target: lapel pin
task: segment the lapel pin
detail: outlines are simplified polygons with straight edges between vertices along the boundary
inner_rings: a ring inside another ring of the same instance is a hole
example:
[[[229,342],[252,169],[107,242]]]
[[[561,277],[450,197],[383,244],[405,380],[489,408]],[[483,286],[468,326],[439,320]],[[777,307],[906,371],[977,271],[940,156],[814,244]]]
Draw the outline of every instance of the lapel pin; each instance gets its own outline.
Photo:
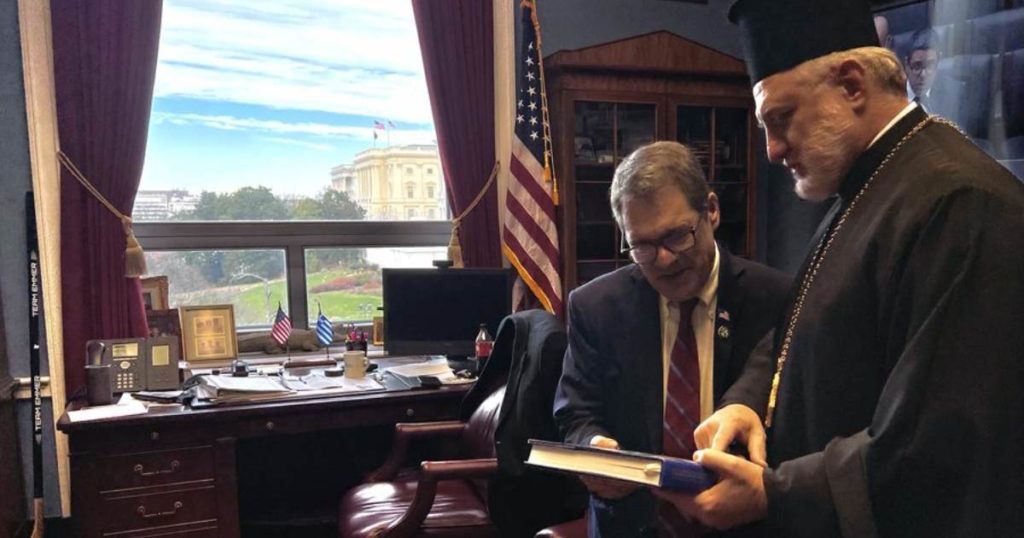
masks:
[[[719,318],[725,321],[730,321],[730,316],[729,312],[725,310],[721,310],[718,314]]]
[[[724,325],[718,326],[717,332],[718,336],[722,339],[728,339],[730,334],[728,327]]]

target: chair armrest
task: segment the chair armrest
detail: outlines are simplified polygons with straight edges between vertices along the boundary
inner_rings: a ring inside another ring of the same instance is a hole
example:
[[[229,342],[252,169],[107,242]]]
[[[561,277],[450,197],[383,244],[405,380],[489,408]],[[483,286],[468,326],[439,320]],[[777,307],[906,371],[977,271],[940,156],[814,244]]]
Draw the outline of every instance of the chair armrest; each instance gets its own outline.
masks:
[[[436,461],[426,461],[421,464],[422,477],[421,481],[426,480],[472,479],[486,478],[495,474],[498,469],[497,458],[481,458],[479,459]]]
[[[418,482],[416,491],[412,501],[404,514],[385,528],[379,530],[372,535],[376,538],[410,538],[417,535],[423,522],[431,510],[436,494],[438,480],[484,478],[495,474],[498,469],[497,458],[486,458],[484,459],[434,461],[422,462],[421,467],[422,474]]]
[[[375,470],[369,473],[365,478],[365,482],[380,482],[394,479],[398,471],[406,461],[410,441],[414,439],[461,435],[465,428],[465,423],[460,421],[438,421],[440,422],[399,423],[395,425],[395,433],[391,450],[386,460]]]

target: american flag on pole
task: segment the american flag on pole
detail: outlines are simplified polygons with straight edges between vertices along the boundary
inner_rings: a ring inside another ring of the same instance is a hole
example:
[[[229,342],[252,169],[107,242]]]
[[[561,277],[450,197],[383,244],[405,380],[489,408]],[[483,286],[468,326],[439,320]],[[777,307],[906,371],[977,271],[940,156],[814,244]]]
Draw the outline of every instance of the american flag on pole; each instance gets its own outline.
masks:
[[[374,129],[377,130],[386,130],[385,124],[378,120],[374,120]]]
[[[560,316],[562,310],[562,296],[558,234],[555,220],[557,200],[557,184],[552,172],[550,131],[542,62],[539,21],[534,0],[524,0],[520,3],[523,31],[520,52],[515,59],[519,73],[517,80],[515,123],[510,162],[510,175],[506,200],[502,247],[503,252],[517,271],[520,278],[529,288],[546,310]]]
[[[292,331],[292,324],[288,315],[284,313],[279,302],[279,305],[275,321],[272,328],[271,334],[274,341],[281,345],[285,345],[286,342]]]

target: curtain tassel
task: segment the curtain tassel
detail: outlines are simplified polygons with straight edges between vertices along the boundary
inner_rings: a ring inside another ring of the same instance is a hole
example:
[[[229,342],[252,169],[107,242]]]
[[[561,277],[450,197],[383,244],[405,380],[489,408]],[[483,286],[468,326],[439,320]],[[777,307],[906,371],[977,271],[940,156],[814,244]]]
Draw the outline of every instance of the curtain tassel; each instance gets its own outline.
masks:
[[[464,266],[460,242],[458,236],[459,223],[456,220],[453,224],[450,240],[447,249],[448,258],[453,264],[453,268],[463,268]]]
[[[129,278],[138,277],[147,274],[147,267],[144,252],[133,231],[131,218],[127,217],[123,217],[122,222],[126,236],[125,265],[125,276]]]

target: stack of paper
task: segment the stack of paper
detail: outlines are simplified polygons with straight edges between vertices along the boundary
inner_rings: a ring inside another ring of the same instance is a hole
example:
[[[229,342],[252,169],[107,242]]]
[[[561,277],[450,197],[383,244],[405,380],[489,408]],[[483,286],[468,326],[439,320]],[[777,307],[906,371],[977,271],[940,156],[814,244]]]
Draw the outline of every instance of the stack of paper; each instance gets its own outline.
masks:
[[[196,394],[198,399],[214,402],[226,402],[253,401],[278,397],[291,393],[290,389],[285,386],[279,378],[267,376],[255,376],[239,377],[215,375],[203,375],[200,379]]]
[[[408,364],[392,367],[385,370],[411,387],[417,387],[421,385],[419,378],[421,376],[428,376],[435,377],[444,384],[451,384],[470,383],[474,381],[473,379],[464,379],[456,376],[450,367],[446,359],[442,358],[419,363]]]

